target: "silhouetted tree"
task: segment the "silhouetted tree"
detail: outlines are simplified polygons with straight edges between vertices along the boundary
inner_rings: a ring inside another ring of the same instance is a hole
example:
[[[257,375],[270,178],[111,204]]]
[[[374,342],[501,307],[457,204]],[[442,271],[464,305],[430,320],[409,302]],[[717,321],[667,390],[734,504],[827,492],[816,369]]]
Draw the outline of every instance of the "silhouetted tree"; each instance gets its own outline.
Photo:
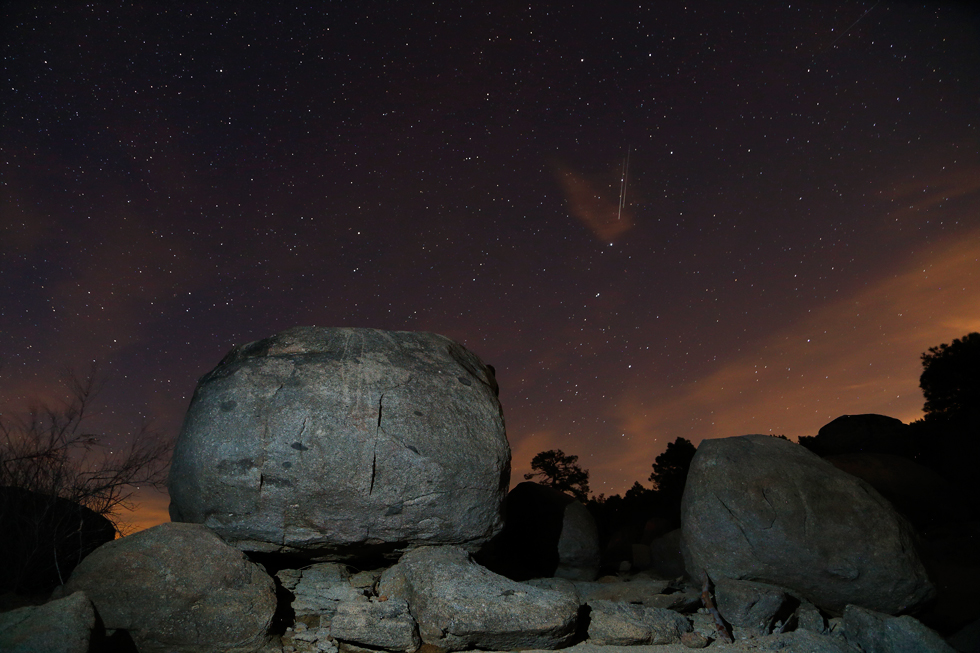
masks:
[[[980,333],[973,332],[952,341],[951,345],[944,343],[930,349],[921,355],[923,371],[920,377],[920,385],[926,401],[923,409],[927,417],[951,417],[975,415],[980,411]]]
[[[664,515],[679,522],[681,501],[689,468],[697,448],[687,439],[679,437],[673,442],[668,444],[666,450],[656,457],[649,480],[654,483],[654,489],[658,495],[658,502]]]
[[[532,460],[531,467],[536,471],[524,475],[525,480],[539,479],[540,483],[570,494],[583,502],[588,501],[589,485],[589,473],[577,464],[578,456],[572,455],[567,455],[560,449],[539,452]]]
[[[65,376],[69,398],[60,406],[39,405],[29,407],[24,415],[0,414],[0,543],[6,572],[0,575],[0,587],[24,589],[25,578],[54,579],[41,585],[63,582],[74,565],[91,549],[91,542],[114,536],[119,510],[133,508],[129,498],[141,486],[163,487],[172,443],[161,440],[143,424],[116,453],[107,449],[102,436],[87,429],[93,402],[104,382],[94,367],[84,379],[69,371]]]

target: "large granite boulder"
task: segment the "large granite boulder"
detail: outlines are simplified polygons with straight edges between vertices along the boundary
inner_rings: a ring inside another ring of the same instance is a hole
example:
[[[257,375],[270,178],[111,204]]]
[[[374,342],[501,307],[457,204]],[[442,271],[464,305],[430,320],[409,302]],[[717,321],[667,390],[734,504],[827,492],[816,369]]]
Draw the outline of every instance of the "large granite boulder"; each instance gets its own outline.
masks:
[[[516,580],[544,577],[558,577],[573,580],[591,581],[598,575],[600,559],[598,532],[594,519],[585,506],[573,497],[556,489],[532,482],[522,482],[509,492],[503,506],[505,528],[474,557],[478,562],[495,572]]]
[[[509,485],[510,451],[492,369],[458,343],[433,333],[391,332],[369,329],[297,327],[260,341],[234,348],[197,386],[174,452],[169,484],[172,520],[206,524],[239,549],[255,552],[288,552],[316,560],[345,560],[425,545],[456,544],[473,551],[500,530],[500,506]]]
[[[46,593],[65,582],[75,567],[82,559],[101,545],[114,539],[117,532],[112,522],[88,508],[69,500],[16,487],[0,487],[0,561],[0,592],[13,591],[23,594]]]
[[[840,613],[848,603],[891,614],[917,609],[936,594],[917,555],[910,526],[869,484],[841,471],[804,448],[788,441],[759,434],[702,441],[692,462],[682,503],[682,524],[687,572],[697,579],[705,572],[714,580],[725,578],[758,581],[794,590],[818,606]]]
[[[7,653],[89,653],[93,630],[96,625],[96,616],[92,604],[83,592],[77,592],[72,595],[37,606],[27,606],[0,614],[0,651]]]
[[[418,625],[422,642],[450,651],[478,648],[488,650],[556,649],[571,642],[574,636],[579,603],[571,592],[544,589],[517,582],[496,574],[474,563],[466,551],[458,547],[420,547],[403,555],[398,563],[384,572],[377,588],[380,598],[406,600]]]
[[[233,653],[248,653],[262,649],[269,642],[268,631],[276,608],[275,583],[257,564],[248,561],[241,552],[227,545],[205,526],[196,524],[165,523],[104,545],[88,556],[75,570],[65,587],[66,592],[85,591],[108,630],[127,630],[141,653],[207,653],[217,650]]]

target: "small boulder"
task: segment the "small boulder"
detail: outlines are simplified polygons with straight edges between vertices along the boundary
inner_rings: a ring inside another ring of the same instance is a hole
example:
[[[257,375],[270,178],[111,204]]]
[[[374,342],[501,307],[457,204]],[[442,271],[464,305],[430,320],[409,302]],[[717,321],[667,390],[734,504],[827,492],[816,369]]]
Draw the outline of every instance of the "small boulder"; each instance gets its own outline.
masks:
[[[342,642],[351,643],[377,650],[415,652],[421,644],[416,623],[409,610],[408,604],[404,599],[394,598],[387,598],[383,601],[376,600],[340,603],[330,626],[331,635]]]
[[[546,577],[558,577],[573,580],[592,580],[598,575],[600,558],[598,531],[593,517],[586,507],[572,496],[553,488],[532,482],[519,483],[507,496],[502,508],[505,519],[504,528],[474,556],[478,563],[497,573],[516,580]]]
[[[500,507],[509,483],[510,455],[493,369],[458,343],[434,333],[393,332],[370,329],[298,327],[234,349],[197,386],[175,448],[169,481],[172,520],[206,524],[232,545],[249,552],[286,552],[317,561],[354,560],[424,545],[457,544],[474,551],[501,528]]]
[[[693,629],[687,619],[677,613],[670,610],[604,600],[598,600],[588,603],[591,609],[588,636],[591,644],[605,646],[662,645],[681,642],[681,635]]]
[[[382,574],[378,589],[379,597],[406,599],[419,626],[419,633],[423,642],[450,651],[478,648],[491,650],[554,649],[569,643],[574,636],[579,604],[570,593],[536,588],[493,573],[473,562],[465,550],[458,547],[423,547],[407,552],[397,563]]]
[[[760,434],[702,441],[691,464],[682,504],[682,522],[686,567],[692,577],[699,578],[705,570],[711,579],[744,579],[768,583],[796,591],[816,605],[840,613],[849,602],[892,614],[916,609],[936,594],[916,553],[912,528],[869,484],[841,471],[796,443]]]
[[[240,653],[256,652],[269,642],[268,631],[276,606],[274,582],[258,565],[247,560],[241,552],[227,545],[204,525],[165,523],[103,545],[81,562],[66,585],[66,592],[84,591],[94,604],[106,628],[127,630],[141,653],[206,653],[216,650]]]
[[[315,564],[303,569],[282,569],[276,575],[284,588],[294,596],[290,606],[294,613],[295,621],[304,623],[310,628],[329,627],[341,603],[359,601],[367,603],[367,592],[362,588],[352,586],[350,573],[344,564],[327,562]]]
[[[853,605],[847,605],[844,612],[844,632],[847,642],[865,653],[956,653],[955,649],[948,644],[939,634],[925,626],[919,621],[908,615],[897,617],[877,612]]]
[[[88,653],[97,618],[91,602],[83,592],[75,592],[69,596],[38,606],[28,606],[0,614],[0,651],[7,653]]]
[[[783,611],[789,600],[789,596],[781,588],[761,583],[728,579],[719,579],[715,586],[716,607],[723,618],[732,625],[745,629],[754,635],[767,635],[778,614]]]

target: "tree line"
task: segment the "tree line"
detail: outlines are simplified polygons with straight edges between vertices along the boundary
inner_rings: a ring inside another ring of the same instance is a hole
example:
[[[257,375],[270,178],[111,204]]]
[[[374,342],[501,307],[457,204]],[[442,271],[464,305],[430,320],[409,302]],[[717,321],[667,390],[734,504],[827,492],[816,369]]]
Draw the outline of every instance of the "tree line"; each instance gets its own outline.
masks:
[[[911,423],[907,439],[883,444],[876,453],[897,454],[914,460],[938,472],[953,484],[972,504],[975,512],[980,511],[980,494],[974,481],[976,460],[980,460],[980,333],[975,332],[931,348],[920,356],[923,369],[919,381],[925,400],[923,418]],[[601,540],[617,528],[641,528],[651,520],[662,520],[664,528],[680,526],[680,506],[689,467],[697,449],[688,439],[678,437],[654,460],[649,478],[653,488],[647,488],[637,481],[621,496],[590,495],[589,472],[578,464],[578,456],[570,455],[559,449],[540,452],[531,461],[532,472],[523,476],[567,493],[586,504],[598,523]],[[798,442],[821,456],[834,452],[824,451],[816,437],[802,436]]]

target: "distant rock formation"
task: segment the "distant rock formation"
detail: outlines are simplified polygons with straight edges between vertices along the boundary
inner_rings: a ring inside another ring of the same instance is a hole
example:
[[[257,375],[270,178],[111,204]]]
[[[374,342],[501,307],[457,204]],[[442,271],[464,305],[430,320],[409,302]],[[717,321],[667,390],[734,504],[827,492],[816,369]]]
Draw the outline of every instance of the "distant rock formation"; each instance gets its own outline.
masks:
[[[204,523],[236,547],[250,552],[286,552],[317,560],[345,560],[425,545],[452,544],[475,550],[501,529],[500,507],[509,483],[510,455],[494,373],[479,358],[451,339],[432,333],[392,332],[369,329],[297,327],[260,341],[235,348],[198,384],[174,453],[169,483],[172,520]]]
[[[517,580],[551,576],[577,580],[592,580],[598,575],[600,558],[598,534],[594,519],[583,504],[564,492],[533,482],[524,482],[517,485],[508,495],[503,506],[505,528],[474,557],[477,561],[495,572]]]
[[[906,455],[913,450],[913,435],[908,425],[895,418],[876,414],[862,414],[858,415],[842,415],[820,428],[816,436],[804,436],[799,438],[800,444],[820,456],[825,456],[849,453],[866,453],[873,452]]]

